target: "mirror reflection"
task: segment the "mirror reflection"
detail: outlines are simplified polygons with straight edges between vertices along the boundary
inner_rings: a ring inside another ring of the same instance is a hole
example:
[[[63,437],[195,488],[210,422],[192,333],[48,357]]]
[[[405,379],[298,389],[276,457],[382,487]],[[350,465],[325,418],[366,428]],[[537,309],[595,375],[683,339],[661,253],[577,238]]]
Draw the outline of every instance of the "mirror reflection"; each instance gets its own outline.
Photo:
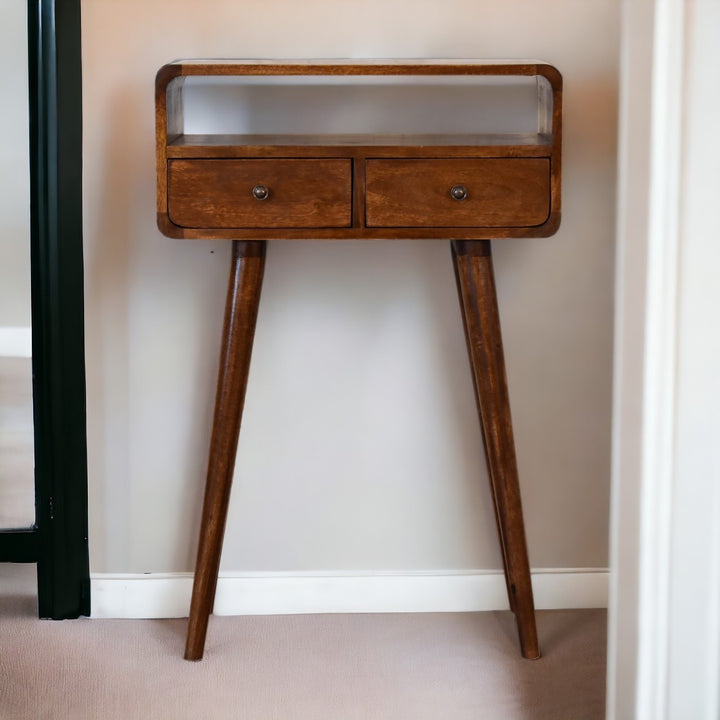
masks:
[[[3,111],[0,115],[0,277],[0,528],[20,528],[32,526],[35,518],[34,503],[34,478],[31,350],[30,217],[27,46],[27,3],[23,0],[4,0],[0,5],[0,86],[3,96]]]

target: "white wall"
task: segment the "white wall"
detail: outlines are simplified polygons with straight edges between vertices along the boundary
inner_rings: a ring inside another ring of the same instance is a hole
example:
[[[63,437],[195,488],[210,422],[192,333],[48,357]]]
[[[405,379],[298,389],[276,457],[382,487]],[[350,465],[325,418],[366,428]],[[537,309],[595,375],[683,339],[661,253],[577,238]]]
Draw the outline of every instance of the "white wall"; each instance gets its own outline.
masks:
[[[91,565],[94,572],[166,572],[192,569],[208,443],[229,251],[229,243],[170,240],[155,229],[153,80],[158,67],[177,57],[538,57],[556,65],[565,77],[564,224],[553,239],[496,242],[495,259],[531,563],[535,567],[603,567],[607,565],[618,23],[618,0],[511,1],[297,2],[269,0],[263,3],[87,0],[83,5],[86,306]],[[223,561],[225,570],[244,571],[481,569],[501,566],[448,246],[446,242],[272,243],[269,252]]]

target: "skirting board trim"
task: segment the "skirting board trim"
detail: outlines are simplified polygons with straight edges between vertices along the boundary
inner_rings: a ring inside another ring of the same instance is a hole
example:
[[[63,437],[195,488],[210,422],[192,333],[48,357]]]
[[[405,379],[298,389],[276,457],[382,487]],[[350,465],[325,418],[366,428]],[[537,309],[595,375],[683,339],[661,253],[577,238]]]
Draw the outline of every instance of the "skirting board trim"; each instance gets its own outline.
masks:
[[[30,327],[0,327],[0,357],[30,358],[32,354],[32,332]]]
[[[318,573],[221,573],[218,583],[214,612],[218,615],[259,615],[282,614],[428,612],[458,612],[508,610],[508,604],[504,578],[501,572],[395,572],[364,574]],[[109,574],[95,573],[91,575],[92,618],[173,618],[188,616],[193,577],[188,573],[160,574]],[[607,608],[609,573],[607,569],[578,569],[545,569],[533,571],[532,577],[536,609]]]

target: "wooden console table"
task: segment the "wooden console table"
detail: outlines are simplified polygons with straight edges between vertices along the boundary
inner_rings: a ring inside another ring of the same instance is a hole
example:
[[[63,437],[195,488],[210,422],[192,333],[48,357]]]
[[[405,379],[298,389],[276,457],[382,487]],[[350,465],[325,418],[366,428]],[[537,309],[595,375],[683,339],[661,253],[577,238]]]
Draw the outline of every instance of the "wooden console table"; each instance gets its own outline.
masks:
[[[510,606],[516,617],[523,658],[539,658],[532,589],[522,511],[491,253],[490,238],[546,237],[556,232],[560,221],[562,79],[556,68],[540,62],[428,61],[249,61],[205,60],[173,62],[161,68],[156,77],[157,213],[159,229],[169,237],[234,240],[207,479],[185,657],[191,661],[202,658],[209,616],[213,604],[264,268],[266,241],[272,239],[451,239],[451,248],[489,473]],[[186,77],[212,78],[345,77],[393,76],[399,78],[477,76],[537,79],[537,127],[530,133],[387,134],[184,134],[183,90]]]

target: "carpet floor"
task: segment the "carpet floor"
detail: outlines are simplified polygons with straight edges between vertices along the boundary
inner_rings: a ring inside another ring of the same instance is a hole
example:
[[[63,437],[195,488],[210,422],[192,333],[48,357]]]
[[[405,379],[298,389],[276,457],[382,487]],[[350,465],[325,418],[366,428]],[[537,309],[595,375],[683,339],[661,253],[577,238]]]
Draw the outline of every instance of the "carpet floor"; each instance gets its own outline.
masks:
[[[0,590],[0,719],[5,720],[225,720],[439,720],[591,720],[604,718],[606,614],[603,610],[539,611],[538,627],[543,658],[534,662],[520,659],[513,615],[503,612],[469,613],[212,617],[204,660],[194,663],[182,660],[186,620],[111,620],[85,619],[58,622],[37,620],[34,597]]]

